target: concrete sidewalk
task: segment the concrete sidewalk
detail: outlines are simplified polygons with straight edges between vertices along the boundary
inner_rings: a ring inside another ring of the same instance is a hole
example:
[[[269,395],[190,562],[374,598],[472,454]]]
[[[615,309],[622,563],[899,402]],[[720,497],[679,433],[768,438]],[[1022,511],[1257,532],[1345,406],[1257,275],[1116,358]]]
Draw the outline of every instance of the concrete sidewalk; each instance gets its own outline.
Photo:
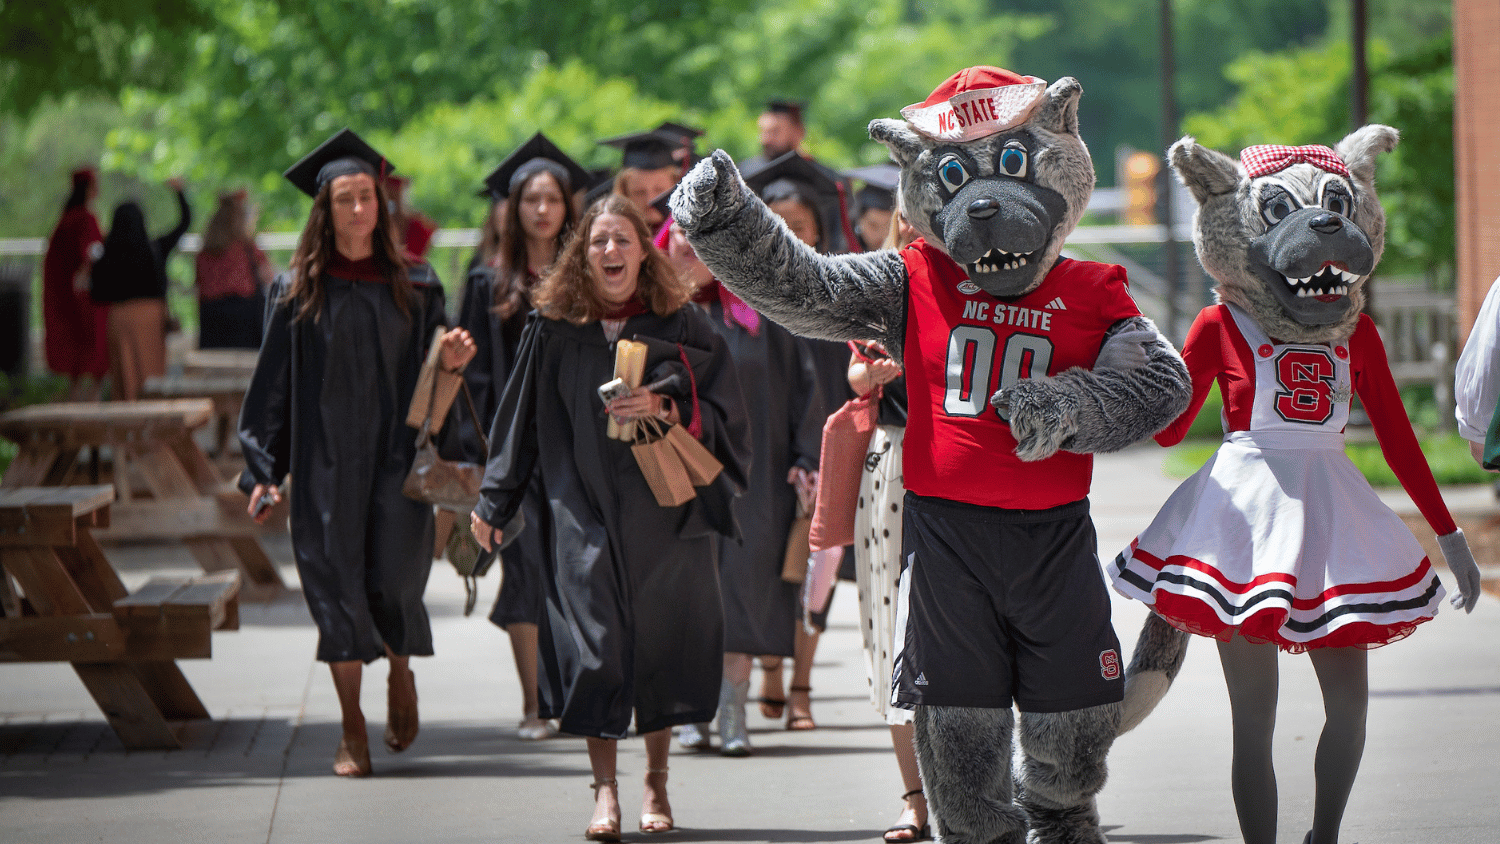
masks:
[[[384,665],[371,666],[364,691],[377,776],[354,782],[330,775],[339,733],[337,705],[326,668],[312,660],[316,635],[298,592],[266,604],[243,604],[241,630],[215,635],[213,660],[179,662],[215,718],[188,726],[185,749],[171,752],[124,752],[70,667],[51,665],[0,665],[0,842],[441,842],[579,841],[592,807],[583,741],[569,737],[529,744],[512,736],[521,710],[507,638],[482,617],[498,579],[486,579],[480,612],[464,618],[462,585],[445,564],[437,564],[427,591],[439,656],[415,661],[424,723],[413,749],[393,756],[379,746],[384,714]],[[1500,727],[1500,603],[1486,596],[1470,617],[1447,610],[1406,641],[1372,652],[1369,742],[1344,826],[1345,844],[1492,844],[1500,840]],[[841,585],[813,677],[816,732],[791,733],[751,712],[755,756],[738,760],[674,750],[670,788],[679,831],[659,838],[670,842],[874,842],[899,811],[901,787],[886,732],[868,701],[852,585]],[[1197,639],[1172,693],[1142,726],[1116,743],[1101,809],[1112,842],[1162,844],[1239,840],[1228,784],[1229,726],[1227,702],[1213,644]],[[1321,725],[1321,701],[1307,659],[1284,656],[1277,741],[1281,842],[1300,843],[1311,817],[1312,755]],[[1102,559],[1112,558],[1150,519],[1177,483],[1160,475],[1161,449],[1142,447],[1098,460],[1093,503]],[[132,589],[152,574],[197,571],[187,552],[165,544],[106,548]],[[640,740],[621,742],[620,775],[627,841],[654,839],[633,831],[645,756]],[[1128,652],[1146,615],[1141,606],[1117,598],[1115,622]],[[1486,487],[1450,491],[1453,508],[1494,506]],[[288,543],[267,543],[289,582],[295,582]]]

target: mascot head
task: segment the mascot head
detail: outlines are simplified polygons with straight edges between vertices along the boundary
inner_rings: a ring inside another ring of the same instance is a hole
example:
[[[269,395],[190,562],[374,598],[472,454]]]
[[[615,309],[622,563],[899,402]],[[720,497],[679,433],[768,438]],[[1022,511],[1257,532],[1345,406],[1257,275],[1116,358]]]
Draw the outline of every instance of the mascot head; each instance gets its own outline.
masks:
[[[1365,301],[1364,285],[1383,252],[1385,219],[1374,185],[1375,157],[1396,147],[1398,132],[1387,125],[1368,125],[1346,136],[1336,147],[1254,146],[1242,151],[1239,162],[1184,137],[1169,149],[1168,160],[1199,205],[1194,220],[1194,242],[1200,262],[1217,283],[1217,298],[1246,310],[1272,336],[1285,341],[1315,343],[1347,339],[1353,331]]]
[[[1035,289],[1057,261],[1065,241],[1083,215],[1095,182],[1091,158],[1078,133],[1077,102],[1083,90],[1076,80],[1067,76],[1052,84],[996,67],[970,67],[948,78],[925,102],[902,109],[903,120],[881,119],[869,124],[870,137],[888,148],[901,169],[899,201],[902,214],[929,244],[939,247],[966,269],[971,279],[992,296],[1015,297]]]

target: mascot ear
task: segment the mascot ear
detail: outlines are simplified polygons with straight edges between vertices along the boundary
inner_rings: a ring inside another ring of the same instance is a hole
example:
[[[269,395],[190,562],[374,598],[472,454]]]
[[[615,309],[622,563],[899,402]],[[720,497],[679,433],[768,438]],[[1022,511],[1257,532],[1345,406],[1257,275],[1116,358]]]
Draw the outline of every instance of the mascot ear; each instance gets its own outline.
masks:
[[[925,146],[920,136],[910,128],[903,120],[889,119],[875,119],[868,125],[869,138],[886,146],[899,166],[904,169],[910,166],[925,150]]]
[[[1056,134],[1078,135],[1078,101],[1082,94],[1082,85],[1074,77],[1062,77],[1048,87],[1045,93],[1045,100],[1038,105],[1027,121]]]
[[[1389,126],[1378,124],[1370,124],[1356,130],[1340,141],[1335,150],[1357,182],[1363,185],[1374,185],[1375,158],[1378,154],[1392,151],[1398,143],[1399,131]]]
[[[1239,166],[1236,160],[1216,151],[1199,145],[1192,136],[1185,136],[1172,145],[1168,152],[1168,160],[1182,182],[1189,188],[1197,203],[1201,205],[1214,196],[1226,194],[1236,190],[1240,177]]]

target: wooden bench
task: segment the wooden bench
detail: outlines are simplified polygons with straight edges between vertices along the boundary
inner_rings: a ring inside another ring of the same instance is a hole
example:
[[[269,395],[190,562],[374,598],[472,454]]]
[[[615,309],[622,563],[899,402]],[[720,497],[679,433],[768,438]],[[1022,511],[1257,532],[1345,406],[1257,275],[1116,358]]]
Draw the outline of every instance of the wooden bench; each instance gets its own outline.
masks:
[[[111,453],[110,478],[117,493],[111,526],[98,535],[104,541],[135,539],[179,540],[186,544],[205,571],[240,570],[247,599],[266,600],[286,585],[258,539],[263,529],[247,515],[245,497],[226,483],[191,435],[212,418],[213,406],[208,399],[43,404],[0,413],[0,435],[15,441],[20,449],[0,484],[0,488],[56,486],[104,481],[98,454],[106,448]],[[86,450],[95,458],[81,463],[79,457]]]
[[[130,595],[92,536],[93,529],[107,526],[114,489],[106,485],[0,489],[0,662],[69,662],[127,749],[180,747],[172,721],[208,719],[208,712],[173,660],[211,657],[211,630],[238,629],[238,575],[231,571],[194,578],[155,578]]]

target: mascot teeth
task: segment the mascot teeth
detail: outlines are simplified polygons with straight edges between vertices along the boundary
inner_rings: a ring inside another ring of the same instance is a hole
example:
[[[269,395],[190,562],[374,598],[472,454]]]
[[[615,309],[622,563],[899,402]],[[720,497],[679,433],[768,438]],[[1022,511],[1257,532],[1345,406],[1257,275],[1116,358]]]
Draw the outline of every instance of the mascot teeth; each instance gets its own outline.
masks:
[[[1005,270],[1013,270],[1027,265],[1029,260],[1035,253],[1019,254],[1012,253],[1002,250],[992,249],[970,265],[973,270],[982,273],[987,273]]]
[[[1295,289],[1298,298],[1302,298],[1332,295],[1347,295],[1349,287],[1359,279],[1358,275],[1330,264],[1312,276],[1301,278],[1286,277],[1287,284]]]

